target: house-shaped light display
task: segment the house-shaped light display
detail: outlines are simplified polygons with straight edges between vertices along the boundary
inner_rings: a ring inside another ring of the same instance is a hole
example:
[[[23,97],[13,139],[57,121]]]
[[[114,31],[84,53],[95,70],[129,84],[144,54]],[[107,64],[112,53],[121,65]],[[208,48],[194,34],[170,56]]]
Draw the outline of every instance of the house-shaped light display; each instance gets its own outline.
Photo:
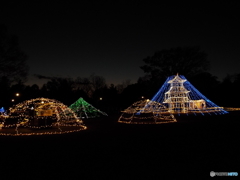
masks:
[[[162,112],[168,112],[174,114],[186,114],[190,113],[197,114],[203,114],[201,115],[208,114],[224,114],[229,113],[223,109],[224,108],[218,106],[211,101],[198,91],[184,76],[180,75],[175,75],[177,76],[172,76],[168,77],[164,84],[152,99],[152,101],[154,101],[158,102],[162,104],[167,108],[163,109],[162,108]]]

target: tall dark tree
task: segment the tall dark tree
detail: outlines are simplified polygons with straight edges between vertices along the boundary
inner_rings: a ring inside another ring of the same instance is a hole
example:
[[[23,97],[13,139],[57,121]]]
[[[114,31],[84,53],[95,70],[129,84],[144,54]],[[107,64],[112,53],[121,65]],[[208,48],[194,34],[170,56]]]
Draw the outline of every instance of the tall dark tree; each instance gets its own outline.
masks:
[[[146,96],[151,97],[155,94],[169,76],[178,74],[183,75],[189,80],[195,79],[200,77],[207,78],[211,77],[212,82],[216,79],[207,72],[210,67],[210,63],[207,59],[207,55],[205,52],[201,51],[199,47],[176,47],[178,48],[165,49],[155,52],[153,56],[150,56],[144,59],[145,65],[140,67],[146,74],[145,76],[138,79],[138,83],[144,91]]]
[[[232,101],[231,106],[239,107],[240,97],[238,95],[240,91],[240,73],[238,74],[233,75],[233,82],[231,90],[230,88],[229,90],[232,96],[231,95],[231,99]]]
[[[235,88],[234,87],[233,80],[234,82],[234,76],[228,74],[223,80],[220,85],[219,88],[219,92],[218,90],[219,95],[219,99],[220,99],[222,103],[220,103],[224,105],[222,106],[228,107],[232,107],[236,102],[236,97],[237,97],[235,93],[234,92]]]
[[[102,89],[106,87],[106,82],[104,77],[93,74],[91,75],[89,76],[91,77],[84,78],[78,77],[75,82],[75,88],[77,88],[81,89],[90,97],[92,97],[94,92],[100,89]]]
[[[30,86],[29,85],[25,87],[24,93],[23,95],[25,99],[34,99],[40,97],[45,97],[40,93],[40,89],[38,85],[36,84],[34,84]]]
[[[10,97],[11,99],[10,95],[11,97],[10,87],[10,83],[9,79],[8,79],[5,77],[0,77],[0,107],[6,106],[10,106],[10,102],[11,104],[10,99],[11,101]]]
[[[63,78],[57,77],[53,77],[44,85],[44,89],[45,87],[47,91],[47,96],[50,98],[57,99],[66,104],[70,104],[72,101],[73,91],[74,85],[74,81],[70,78]]]
[[[25,53],[20,49],[18,39],[16,36],[9,35],[5,26],[0,24],[0,77],[6,77],[12,82],[25,81],[27,77],[28,73],[28,67],[26,63],[27,59],[27,57]]]
[[[207,55],[205,52],[201,51],[199,47],[189,47],[181,48],[183,47],[179,47],[177,48],[165,49],[157,52],[152,56],[150,56],[144,59],[145,65],[140,68],[144,70],[144,72],[148,75],[153,79],[157,79],[162,78],[166,79],[169,76],[174,75],[178,73],[187,76],[187,77],[194,76],[197,74],[204,72],[208,70],[210,65],[209,61],[207,59]]]
[[[27,57],[25,53],[21,50],[19,46],[18,39],[16,36],[9,35],[6,27],[2,24],[0,24],[0,88],[0,92],[2,96],[0,98],[0,105],[3,106],[8,107],[12,105],[10,103],[12,98],[11,89],[11,85],[15,83],[23,82],[27,79],[28,71],[28,67],[26,63]]]

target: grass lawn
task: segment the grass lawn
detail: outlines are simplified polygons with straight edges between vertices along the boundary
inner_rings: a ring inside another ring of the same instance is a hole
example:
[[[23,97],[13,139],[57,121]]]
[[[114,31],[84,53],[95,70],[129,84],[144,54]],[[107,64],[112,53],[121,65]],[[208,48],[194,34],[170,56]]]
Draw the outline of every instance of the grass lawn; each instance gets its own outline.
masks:
[[[33,179],[92,179],[162,179],[179,179],[183,177],[193,179],[205,179],[210,177],[210,171],[221,172],[236,172],[240,173],[240,160],[239,156],[240,148],[238,144],[240,135],[240,112],[230,112],[230,114],[220,116],[181,118],[177,117],[178,123],[160,124],[155,125],[153,124],[127,124],[117,123],[118,115],[95,119],[85,119],[84,122],[88,129],[73,133],[57,135],[31,136],[22,136],[14,137],[0,136],[1,151],[2,179],[6,179],[17,178],[21,179],[29,177]]]

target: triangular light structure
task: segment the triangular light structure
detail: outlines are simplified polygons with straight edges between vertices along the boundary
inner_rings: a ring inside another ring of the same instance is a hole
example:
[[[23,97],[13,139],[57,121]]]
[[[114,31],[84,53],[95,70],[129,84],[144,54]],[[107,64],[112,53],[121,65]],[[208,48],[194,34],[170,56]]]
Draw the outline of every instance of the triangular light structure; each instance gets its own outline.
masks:
[[[4,107],[0,108],[0,113],[4,113],[5,111]]]
[[[218,106],[211,101],[198,91],[183,75],[175,75],[177,76],[172,76],[168,77],[164,84],[152,99],[152,101],[154,101],[158,102],[162,104],[167,108],[163,110],[163,111],[174,114],[180,114],[178,115],[185,114],[199,114],[203,115],[208,114],[214,114],[216,115],[229,113],[223,109],[224,108]]]
[[[101,111],[93,106],[87,102],[81,97],[82,98],[80,98],[75,102],[68,107],[73,110],[77,115],[80,118],[91,118],[98,117],[100,113],[101,114],[107,116],[107,114],[106,113]]]

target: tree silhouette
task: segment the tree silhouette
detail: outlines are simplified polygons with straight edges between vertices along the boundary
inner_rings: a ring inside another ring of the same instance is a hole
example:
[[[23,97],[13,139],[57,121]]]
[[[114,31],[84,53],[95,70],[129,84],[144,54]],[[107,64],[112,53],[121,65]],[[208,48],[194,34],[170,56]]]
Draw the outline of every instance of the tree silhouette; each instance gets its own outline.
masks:
[[[72,102],[74,94],[73,95],[74,84],[74,80],[70,78],[63,78],[57,77],[53,77],[46,83],[44,88],[46,88],[47,92],[47,97],[54,98],[52,99],[57,99],[64,103],[64,104],[68,104]]]
[[[90,77],[84,78],[78,77],[75,81],[75,87],[81,89],[90,97],[92,97],[94,92],[99,90],[102,89],[107,86],[106,83],[106,81],[104,77],[93,74],[91,74]]]
[[[155,53],[153,56],[146,58],[142,60],[146,63],[146,65],[139,67],[144,70],[145,73],[150,76],[151,79],[157,79],[162,78],[166,79],[169,76],[174,75],[178,73],[183,75],[187,77],[195,76],[197,74],[207,71],[209,68],[210,63],[207,59],[207,54],[199,50],[201,49],[197,47],[187,47],[183,48],[179,47],[178,48],[164,49]]]
[[[25,53],[21,50],[19,46],[18,39],[16,36],[12,36],[7,33],[7,30],[5,26],[0,24],[0,77],[6,77],[12,82],[25,81],[27,77],[28,73],[28,67],[26,64],[27,57]]]

